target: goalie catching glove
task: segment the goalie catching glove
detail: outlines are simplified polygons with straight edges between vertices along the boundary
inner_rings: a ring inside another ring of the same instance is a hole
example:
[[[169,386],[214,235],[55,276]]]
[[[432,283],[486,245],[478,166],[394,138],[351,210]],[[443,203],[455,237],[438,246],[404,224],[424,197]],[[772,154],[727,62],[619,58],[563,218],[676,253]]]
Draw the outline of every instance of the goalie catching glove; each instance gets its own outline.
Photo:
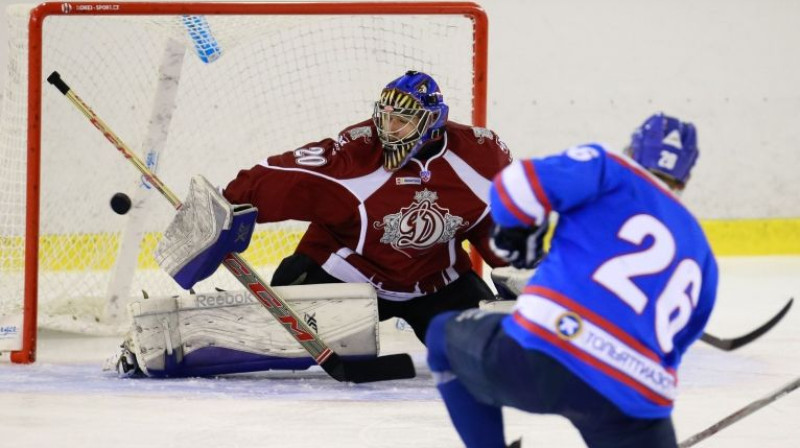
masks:
[[[544,237],[548,229],[548,223],[546,219],[539,227],[502,227],[495,224],[493,227],[490,242],[491,249],[497,256],[507,261],[514,267],[518,269],[534,269],[544,257]]]
[[[230,204],[209,181],[199,174],[192,178],[188,195],[158,244],[155,253],[156,262],[186,290],[198,282],[212,275],[229,253],[240,253],[247,249],[253,232],[258,210],[250,204],[234,205]]]

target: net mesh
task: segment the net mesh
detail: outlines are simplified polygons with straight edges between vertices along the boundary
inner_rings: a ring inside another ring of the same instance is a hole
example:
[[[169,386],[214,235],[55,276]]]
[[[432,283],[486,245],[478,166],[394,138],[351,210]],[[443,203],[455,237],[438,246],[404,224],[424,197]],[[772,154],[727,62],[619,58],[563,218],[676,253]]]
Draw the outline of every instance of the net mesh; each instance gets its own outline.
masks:
[[[55,70],[127,145],[157,167],[158,176],[181,198],[185,196],[191,176],[203,173],[214,185],[225,186],[238,172],[272,155],[334,135],[344,127],[368,118],[381,87],[410,68],[430,73],[440,83],[454,121],[471,122],[473,27],[468,17],[399,15],[312,16],[216,15],[212,16],[51,16],[44,22],[43,77]],[[43,79],[39,284],[39,326],[62,330],[96,333],[120,332],[120,316],[108,310],[136,297],[179,294],[182,290],[154,264],[152,253],[161,233],[175,213],[167,201],[144,184],[139,174],[66,99]],[[21,313],[24,254],[26,161],[27,7],[9,7],[9,65],[0,118],[0,317]],[[280,259],[293,251],[306,224],[297,222],[259,225],[250,249],[243,255],[268,280]],[[180,61],[177,89],[169,102],[158,98],[165,81],[158,71],[169,48],[177,48]],[[197,286],[197,291],[240,288],[233,277],[223,269]],[[133,197],[135,206],[129,215],[116,215],[108,202],[117,191]],[[119,252],[127,231],[133,236],[134,250]],[[131,274],[119,274],[124,257],[135,268]],[[148,153],[155,141],[163,145],[158,154]],[[170,119],[163,116],[174,105]]]

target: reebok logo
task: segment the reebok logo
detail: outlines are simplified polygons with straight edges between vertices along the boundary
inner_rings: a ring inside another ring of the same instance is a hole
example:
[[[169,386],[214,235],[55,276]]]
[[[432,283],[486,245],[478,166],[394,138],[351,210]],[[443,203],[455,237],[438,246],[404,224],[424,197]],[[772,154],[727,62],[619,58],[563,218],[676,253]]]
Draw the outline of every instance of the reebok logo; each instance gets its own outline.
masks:
[[[662,143],[663,143],[676,148],[680,150],[682,147],[681,139],[679,131],[677,129],[672,131],[663,139]]]
[[[197,307],[204,308],[224,307],[227,306],[253,304],[257,303],[255,299],[245,292],[228,292],[214,295],[198,294],[196,298]]]

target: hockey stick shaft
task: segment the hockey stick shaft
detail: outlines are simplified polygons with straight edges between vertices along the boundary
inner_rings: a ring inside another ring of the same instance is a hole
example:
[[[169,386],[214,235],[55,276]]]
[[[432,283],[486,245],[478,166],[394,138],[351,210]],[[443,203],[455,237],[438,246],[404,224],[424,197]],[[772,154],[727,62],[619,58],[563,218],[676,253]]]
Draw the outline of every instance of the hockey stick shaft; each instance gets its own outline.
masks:
[[[799,377],[770,394],[747,405],[704,430],[686,439],[679,444],[679,448],[687,448],[693,446],[699,442],[715,434],[721,430],[731,425],[795,390],[800,386],[800,377]]]
[[[394,355],[376,359],[372,365],[367,361],[350,363],[343,360],[323,341],[257,273],[239,254],[229,253],[222,263],[253,296],[277,320],[329,375],[340,381],[365,382],[414,377],[414,368],[408,355]],[[150,170],[147,166],[78,95],[74,93],[56,71],[46,79],[52,84],[110,141],[113,146],[141,172],[145,179],[149,183],[166,198],[175,209],[181,209],[182,202],[157,175]],[[381,365],[385,365],[387,369],[380,369]],[[368,372],[357,372],[359,368]]]

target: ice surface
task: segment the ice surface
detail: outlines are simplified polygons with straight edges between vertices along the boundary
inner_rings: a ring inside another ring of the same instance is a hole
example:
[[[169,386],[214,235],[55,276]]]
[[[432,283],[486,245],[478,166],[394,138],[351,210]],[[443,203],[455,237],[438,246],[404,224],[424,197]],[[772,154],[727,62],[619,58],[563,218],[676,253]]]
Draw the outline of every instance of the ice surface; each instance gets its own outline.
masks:
[[[116,350],[117,338],[93,338],[50,332],[40,334],[39,362],[25,366],[9,364],[7,356],[0,358],[0,443],[1,447],[309,447],[318,448],[375,447],[430,448],[462,446],[434,389],[431,376],[424,362],[424,350],[411,333],[398,331],[388,322],[381,325],[382,353],[411,352],[420,373],[417,379],[357,385],[336,383],[316,367],[304,372],[274,372],[209,379],[121,379],[100,370],[104,359]],[[800,376],[800,309],[793,309],[775,329],[755,342],[734,352],[722,352],[698,341],[685,358],[680,374],[681,390],[673,416],[680,441]],[[707,331],[719,337],[738,336],[768,320],[791,296],[800,300],[800,257],[722,258],[719,299]],[[795,391],[697,445],[701,447],[740,447],[779,448],[798,446],[800,438],[800,393]],[[584,447],[579,435],[561,418],[505,410],[507,440],[523,437],[524,447]]]

